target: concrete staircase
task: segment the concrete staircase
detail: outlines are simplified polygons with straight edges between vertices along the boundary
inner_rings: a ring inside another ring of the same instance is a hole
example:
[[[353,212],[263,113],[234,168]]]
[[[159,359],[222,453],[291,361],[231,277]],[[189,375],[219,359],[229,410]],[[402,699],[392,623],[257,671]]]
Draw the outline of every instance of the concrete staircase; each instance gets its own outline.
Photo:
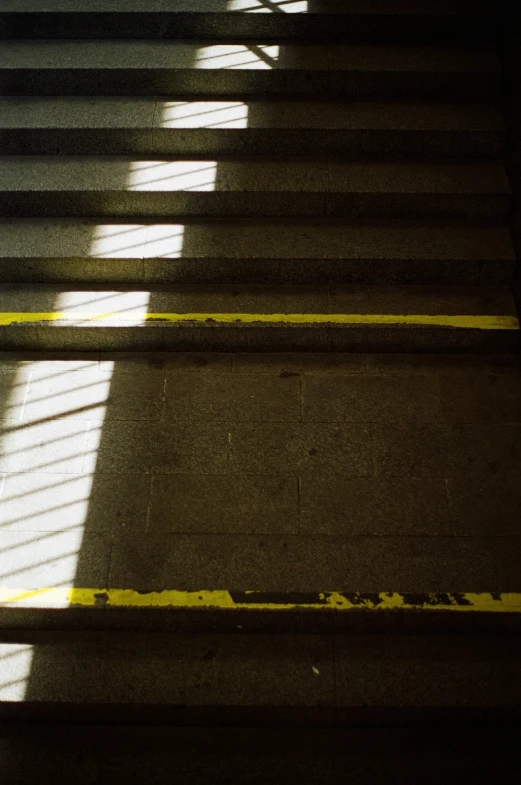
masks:
[[[508,226],[511,194],[503,159],[507,132],[500,106],[502,75],[497,53],[494,3],[474,0],[2,0],[0,14],[0,351],[54,352],[166,352],[513,353],[519,349],[519,322],[513,294],[517,263]],[[65,615],[44,609],[3,613],[0,625],[0,778],[2,782],[154,783],[277,783],[291,775],[301,783],[490,783],[521,774],[517,751],[521,701],[519,622],[478,625],[459,618],[444,626],[434,611],[428,621],[368,623],[322,627],[304,610],[272,630],[260,612],[248,630],[249,611],[221,625],[218,613],[132,613],[70,607]],[[500,573],[497,547],[483,577],[485,538],[449,559],[404,536],[388,561],[410,558],[412,581],[426,563],[425,587],[466,559],[465,574],[481,586]],[[433,414],[434,452],[448,452],[451,467],[494,442],[493,425],[484,436],[439,425]],[[322,578],[337,548],[336,576],[363,553],[332,542],[317,555],[312,544],[288,558],[303,582],[314,564]],[[287,557],[282,535],[273,546],[260,540],[242,555],[261,579],[272,554],[287,585]],[[147,451],[163,426],[142,422],[127,436],[126,423],[108,423],[129,445],[138,431]],[[421,453],[406,424],[389,448],[393,462],[407,439],[411,467]],[[206,569],[205,558],[191,552],[187,536],[187,563]],[[517,550],[512,545],[507,573],[512,587]],[[308,458],[316,454],[314,431],[303,445]],[[500,450],[514,451],[504,425]],[[301,450],[297,426],[286,442]],[[135,561],[153,561],[137,543]],[[367,550],[363,567],[369,575],[375,555]],[[224,564],[230,536],[215,559]],[[280,458],[276,437],[266,451]],[[133,386],[124,379],[123,401]],[[111,444],[102,457],[112,462]]]
[[[492,4],[464,2],[300,2],[259,0],[122,3],[40,2],[11,0],[0,9],[0,167],[0,279],[3,283],[0,348],[7,350],[431,351],[513,352],[519,344],[519,326],[511,290],[516,262],[507,227],[511,191],[502,162],[506,130],[499,106],[501,71],[495,47],[496,20]]]

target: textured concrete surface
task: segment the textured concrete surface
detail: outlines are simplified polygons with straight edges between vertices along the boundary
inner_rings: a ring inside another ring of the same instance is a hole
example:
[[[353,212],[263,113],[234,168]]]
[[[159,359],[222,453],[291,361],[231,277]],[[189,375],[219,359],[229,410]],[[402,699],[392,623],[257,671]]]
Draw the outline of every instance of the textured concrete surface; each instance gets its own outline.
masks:
[[[170,588],[290,591],[519,591],[520,515],[521,375],[517,356],[505,356],[137,354],[43,355],[0,355],[0,389],[3,401],[0,447],[0,572],[3,586],[30,588],[59,585],[126,587],[146,591]]]
[[[4,154],[77,154],[209,155],[314,155],[318,154],[436,156],[449,158],[498,157],[504,152],[505,128],[500,111],[492,105],[464,105],[407,103],[346,103],[318,101],[268,102],[260,100],[196,101],[157,101],[153,99],[109,98],[17,98],[0,98],[0,141]]]
[[[402,0],[394,3],[391,9],[379,0],[311,0],[309,4],[310,8],[306,10],[300,5],[282,0],[273,0],[270,7],[263,7],[264,0],[232,0],[231,4],[225,0],[150,0],[93,0],[88,10],[94,13],[105,12],[154,12],[161,6],[164,11],[183,13],[191,11],[195,13],[218,13],[224,10],[236,12],[262,11],[266,13],[280,12],[305,15],[310,11],[314,13],[357,14],[390,14],[400,16],[406,14],[426,15],[430,16],[438,14],[449,17],[454,15],[472,16],[491,15],[492,4],[487,0],[472,3],[468,0],[457,0],[453,2],[434,0],[423,0],[420,6],[412,0]],[[80,13],[84,11],[84,6],[81,0],[43,0],[39,3],[34,0],[5,0],[2,10],[19,13],[34,11]],[[224,8],[229,4],[232,8]]]
[[[515,256],[507,228],[495,222],[427,221],[336,221],[328,219],[322,223],[301,224],[269,222],[259,223],[209,222],[135,224],[107,223],[82,220],[42,219],[4,219],[0,224],[0,274],[4,282],[63,283],[187,284],[192,283],[324,284],[335,283],[386,284],[511,284],[514,277]]]
[[[363,636],[171,635],[132,633],[40,633],[11,634],[11,641],[0,644],[0,717],[42,715],[63,719],[72,710],[76,719],[114,721],[119,717],[144,718],[153,711],[156,718],[170,718],[171,723],[209,720],[213,725],[240,724],[240,719],[256,723],[270,716],[274,724],[336,724],[366,717],[369,723],[386,714],[399,724],[415,713],[427,722],[443,712],[470,716],[470,712],[492,713],[518,710],[521,688],[517,664],[520,652],[519,639],[482,637],[460,639],[443,636]],[[32,656],[30,674],[24,679],[24,660]]]
[[[407,46],[325,45],[311,43],[271,43],[268,38],[265,43],[209,44],[153,40],[143,41],[76,41],[54,40],[6,41],[0,56],[0,94],[6,95],[159,95],[168,97],[186,95],[301,95],[386,98],[390,95],[401,100],[433,98],[483,101],[498,97],[501,81],[501,70],[497,56],[492,49]],[[235,40],[241,34],[237,31],[232,36]]]
[[[0,327],[0,348],[9,351],[171,351],[350,352],[447,352],[510,353],[519,350],[519,333],[515,304],[509,287],[363,286],[196,286],[148,285],[137,289],[121,286],[73,289],[68,285],[3,285],[2,296],[7,322]],[[208,317],[198,321],[165,317],[161,314],[241,314],[246,316],[231,320]],[[343,323],[334,317],[339,314],[360,315],[363,320]],[[452,318],[474,318],[474,324],[446,324]],[[506,321],[503,326],[490,325],[488,319],[498,317]],[[396,315],[396,321],[382,321],[381,314]],[[41,319],[32,314],[65,314]],[[423,322],[439,318],[441,322],[433,327]],[[261,314],[261,320],[248,320],[250,314]],[[273,315],[270,322],[262,322],[263,315]],[[364,315],[371,315],[370,324],[363,323]],[[289,322],[278,315],[291,314]],[[159,315],[146,319],[146,314]]]
[[[273,218],[284,219],[344,217],[353,219],[374,218],[404,219],[408,218],[491,219],[505,217],[510,206],[510,190],[505,170],[500,163],[483,161],[429,164],[419,161],[371,161],[363,163],[323,158],[230,158],[223,160],[147,160],[122,156],[107,157],[73,156],[5,156],[0,162],[0,206],[7,217],[101,217],[132,220],[215,219]]]

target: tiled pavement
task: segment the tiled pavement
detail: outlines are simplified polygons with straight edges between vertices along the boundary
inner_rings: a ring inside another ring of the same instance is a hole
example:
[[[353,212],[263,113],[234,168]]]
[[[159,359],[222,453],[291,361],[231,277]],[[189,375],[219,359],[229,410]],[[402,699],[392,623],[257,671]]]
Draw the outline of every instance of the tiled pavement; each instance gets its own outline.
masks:
[[[518,356],[185,354],[135,355],[0,355],[2,434],[0,445],[0,587],[36,589],[53,586],[100,588],[291,591],[521,591],[521,382]]]

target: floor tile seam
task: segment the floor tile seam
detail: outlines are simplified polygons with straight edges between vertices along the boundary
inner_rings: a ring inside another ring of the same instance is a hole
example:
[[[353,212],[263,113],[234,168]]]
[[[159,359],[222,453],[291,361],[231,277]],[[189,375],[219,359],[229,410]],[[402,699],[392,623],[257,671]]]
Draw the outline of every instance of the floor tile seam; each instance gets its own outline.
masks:
[[[181,426],[197,428],[203,425],[223,429],[227,428],[240,429],[246,426],[256,426],[260,429],[275,425],[283,426],[287,430],[300,426],[297,430],[305,433],[318,425],[352,427],[355,431],[357,426],[374,426],[380,428],[411,430],[419,428],[437,431],[438,433],[475,434],[497,430],[504,433],[508,425],[518,432],[521,421],[513,418],[493,420],[487,419],[479,420],[442,422],[430,419],[401,417],[397,418],[347,419],[335,419],[331,418],[317,419],[280,418],[234,417],[227,416],[209,420],[206,414],[193,417],[176,417],[169,414],[169,418],[157,416],[151,417],[76,417],[72,415],[58,415],[36,420],[29,419],[22,421],[17,417],[3,422],[3,436],[21,434],[32,428],[43,427],[51,424],[60,424],[83,423],[85,430],[78,430],[78,436],[89,430],[91,425],[98,427],[101,421],[107,424],[125,423],[167,425],[174,429]]]
[[[96,433],[95,432],[96,421],[88,421],[87,426],[84,430],[84,434],[82,434],[84,438],[83,456],[81,472],[82,476],[91,476],[92,472],[86,470],[86,465],[88,461],[90,452],[88,451],[89,441],[92,433]]]
[[[457,526],[454,505],[454,501],[452,497],[451,489],[450,485],[453,478],[446,477],[444,478],[445,494],[449,524],[451,529],[451,534],[455,536],[460,536],[457,530]]]
[[[149,221],[145,225],[145,229],[143,242],[141,248],[141,258],[139,259],[140,265],[140,283],[144,288],[147,283],[147,248],[149,233],[151,225]]]
[[[319,425],[344,426],[367,425],[391,425],[402,426],[443,425],[447,424],[455,426],[462,425],[468,426],[473,425],[500,425],[511,424],[519,425],[521,420],[488,420],[452,421],[448,423],[442,422],[438,419],[415,418],[404,418],[356,419],[351,420],[345,419],[321,419],[305,417],[301,419],[252,419],[238,417],[232,421],[232,425],[240,426],[245,425],[299,425],[306,426]],[[163,422],[185,424],[203,424],[207,425],[230,424],[230,418],[222,420],[217,419],[211,420],[202,416],[198,418],[191,418],[151,419],[107,418],[106,421],[113,422]],[[80,422],[85,422],[79,418],[68,418]]]
[[[115,553],[117,553],[118,547],[121,544],[115,540],[110,543],[108,563],[107,566],[107,574],[106,589],[109,590],[112,584],[113,586],[111,575],[112,575],[113,565]]]
[[[457,541],[480,544],[492,541],[503,542],[507,540],[521,542],[521,534],[496,534],[492,535],[470,534],[408,534],[404,533],[386,534],[366,533],[368,534],[322,533],[318,534],[307,532],[298,533],[294,532],[252,532],[172,531],[164,529],[151,529],[147,532],[139,534],[132,532],[132,538],[141,538],[151,543],[154,538],[158,539],[163,538],[173,539],[182,537],[200,540],[210,538],[251,540],[256,538],[271,541],[315,542],[319,540],[324,544],[335,541],[349,543],[353,541],[378,542],[385,540],[390,542],[397,541],[417,542],[422,541],[431,543],[443,541],[448,543]],[[105,532],[101,530],[88,532],[93,535],[104,534],[110,534],[115,544],[127,547],[129,540],[128,532],[110,530],[110,532]],[[26,533],[22,531],[2,531],[0,536],[19,535]],[[57,530],[37,530],[48,537],[55,534]]]
[[[3,499],[8,472],[0,472],[0,504],[4,503],[3,502]]]
[[[27,406],[27,401],[29,397],[29,393],[32,386],[33,381],[34,377],[34,368],[30,368],[29,375],[25,382],[24,399],[23,397],[22,409],[20,413],[20,422],[24,422],[24,417]]]
[[[182,528],[177,529],[158,526],[150,526],[146,532],[132,532],[129,538],[129,533],[109,528],[90,529],[89,534],[103,534],[111,537],[116,541],[123,537],[132,539],[132,535],[162,536],[201,537],[215,537],[264,538],[266,541],[291,537],[301,540],[319,539],[324,544],[330,541],[347,541],[361,539],[373,539],[380,542],[384,537],[390,540],[406,540],[439,541],[441,537],[450,540],[469,540],[478,542],[484,539],[488,535],[463,534],[459,533],[451,534],[435,534],[429,535],[424,533],[412,534],[406,531],[397,531],[391,534],[380,533],[376,531],[345,532],[341,533],[334,531],[304,529],[299,531],[272,530],[268,529],[250,531],[237,528],[218,531]],[[21,528],[5,529],[6,532],[21,533],[67,533],[80,530],[81,526],[73,529],[35,529]],[[515,538],[520,536],[510,533],[492,535],[498,541]]]
[[[151,473],[148,484],[148,495],[146,508],[145,525],[144,530],[146,535],[152,530],[150,526],[150,521],[152,509],[152,504],[154,489],[154,479],[157,475]]]
[[[373,423],[370,427],[369,437],[370,441],[371,458],[372,470],[373,471],[372,476],[372,480],[378,480],[380,476],[377,456],[376,443],[376,437],[374,425]],[[384,477],[385,480],[385,474]]]
[[[327,220],[333,216],[333,208],[332,201],[333,197],[332,190],[332,173],[331,168],[333,164],[333,158],[331,152],[328,152],[325,158],[326,163],[327,185],[327,197],[325,213],[325,219]],[[328,313],[331,313],[331,286],[328,286]]]
[[[233,435],[232,431],[228,427],[227,431],[226,452],[226,474],[233,476],[233,469],[232,465],[233,455]]]
[[[99,418],[87,417],[76,417],[73,412],[66,414],[61,414],[44,418],[37,420],[25,419],[27,420],[15,420],[20,426],[31,427],[38,427],[53,422],[78,422],[95,424],[119,422],[146,423],[144,422],[157,423],[162,422],[160,415],[153,417],[119,417],[107,416],[105,411]],[[106,402],[101,402],[79,408],[94,409],[106,406]],[[200,420],[184,420],[178,419],[173,422],[204,422],[203,418]],[[16,429],[20,433],[24,428],[20,427]]]
[[[161,101],[160,96],[154,96],[154,107],[152,123],[150,131],[150,148],[153,156],[160,155],[165,155],[165,153],[160,150],[158,143],[159,117],[158,119],[159,111],[159,103],[166,103],[166,97]],[[150,224],[147,224],[147,234],[148,236],[148,231]],[[146,260],[146,252],[143,259]],[[181,130],[189,130],[187,129],[178,129]],[[146,242],[145,244],[145,250],[146,248]]]
[[[252,372],[248,371],[242,371],[239,366],[237,370],[234,370],[234,375],[259,375],[277,378],[281,378],[281,373],[288,373],[293,376],[299,376],[304,379],[314,378],[318,376],[326,378],[348,377],[346,378],[358,377],[365,378],[365,370],[362,371],[358,369],[351,371],[342,371],[338,372],[325,369],[313,370],[301,369],[293,371],[287,371],[281,366],[274,370],[257,370]]]
[[[449,432],[469,432],[480,433],[483,429],[492,430],[499,425],[503,432],[508,425],[518,430],[521,423],[519,419],[480,420],[449,422],[441,422],[437,420],[400,418],[364,419],[351,420],[341,419],[273,419],[246,419],[226,417],[222,419],[209,420],[207,416],[163,419],[159,417],[104,417],[99,419],[90,417],[82,418],[66,415],[57,415],[33,421],[29,420],[21,421],[17,418],[10,418],[9,422],[14,422],[14,428],[4,428],[4,435],[20,433],[27,429],[54,423],[82,423],[98,427],[100,422],[111,423],[150,423],[175,426],[202,425],[240,428],[247,425],[267,426],[271,425],[292,426],[302,426],[302,430],[307,430],[309,426],[321,425],[342,426],[356,426],[363,425],[383,427],[399,427],[405,429],[411,429],[420,427]],[[91,429],[87,428],[76,435],[82,435]]]
[[[300,536],[302,533],[302,496],[301,477],[297,475],[296,479],[297,501],[297,534]]]
[[[114,549],[115,545],[113,541],[109,539],[108,548],[107,561],[105,575],[105,586],[102,588],[110,589],[110,578],[112,559]],[[76,578],[75,578],[73,583],[77,583]]]
[[[40,534],[48,536],[67,534],[76,534],[81,533],[85,534],[83,526],[79,525],[71,528],[40,528],[16,527],[8,528],[3,526],[0,536],[4,534],[22,535],[29,534]],[[108,528],[90,528],[86,536],[97,535],[102,535],[108,537],[121,536],[112,529]],[[32,545],[35,541],[30,541],[27,545]]]
[[[161,471],[161,465],[157,464],[149,470],[138,471],[134,470],[113,471],[104,469],[96,469],[96,476],[110,476],[115,477],[143,475],[148,476],[152,474],[167,477],[173,477],[186,476],[186,470],[175,470]],[[256,470],[246,471],[239,469],[235,470],[233,466],[229,468],[204,472],[205,476],[210,476],[228,478],[233,478],[237,476],[274,476],[273,471]],[[63,470],[57,472],[45,469],[46,465],[32,469],[0,470],[0,474],[39,474],[43,475],[66,474]],[[372,468],[370,472],[347,473],[343,471],[338,473],[350,480],[375,478]],[[416,481],[427,480],[444,480],[445,473],[435,475],[431,474],[410,474],[411,478]],[[387,481],[403,479],[403,475],[398,472],[379,472],[377,477]],[[306,480],[318,472],[326,473],[327,469],[323,465],[317,469],[303,470],[302,478]],[[282,478],[293,477],[296,473],[296,466],[287,471],[279,471],[278,476]],[[487,474],[483,472],[477,472],[469,476],[473,480],[486,479]],[[470,475],[456,473],[448,479],[455,480],[460,480]],[[83,472],[83,476],[92,476],[92,472]],[[70,476],[75,476],[78,474],[71,471]],[[55,463],[63,463],[62,458]]]
[[[159,411],[156,418],[146,418],[145,422],[149,420],[163,422],[166,412],[166,404],[168,385],[168,380],[165,368],[162,372],[162,379],[160,403]]]

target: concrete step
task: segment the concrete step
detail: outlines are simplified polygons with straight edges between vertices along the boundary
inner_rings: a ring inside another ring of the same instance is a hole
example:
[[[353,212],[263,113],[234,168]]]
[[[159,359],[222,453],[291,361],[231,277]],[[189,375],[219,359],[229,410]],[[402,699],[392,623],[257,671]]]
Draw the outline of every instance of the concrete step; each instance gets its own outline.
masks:
[[[471,157],[499,157],[504,153],[506,129],[500,108],[492,105],[449,105],[414,103],[364,103],[312,101],[157,101],[153,99],[111,98],[0,98],[0,149],[2,154],[115,155],[127,154],[150,155],[317,155],[322,154],[355,155]]]
[[[457,352],[516,352],[519,345],[519,324],[510,287],[351,286],[337,287],[277,286],[273,287],[187,286],[149,285],[138,290],[120,286],[108,290],[101,285],[78,289],[55,285],[5,285],[1,289],[0,348],[6,350],[96,351],[101,350],[245,351]]]
[[[428,221],[328,221],[297,224],[285,222],[255,223],[205,222],[181,224],[112,224],[81,220],[45,219],[5,219],[0,222],[0,282],[55,283],[78,285],[94,283],[147,285],[160,283],[179,284],[455,284],[508,285],[513,283],[516,259],[508,229],[503,223]]]
[[[91,785],[95,782],[117,785],[140,785],[144,781],[160,785],[172,785],[173,781],[193,785],[211,781],[217,785],[276,785],[293,779],[304,785],[344,785],[347,781],[361,785],[387,785],[398,782],[402,785],[438,785],[443,782],[470,785],[520,779],[521,773],[518,750],[519,727],[501,727],[438,728],[378,728],[293,728],[273,727],[211,728],[144,726],[42,725],[10,725],[1,727],[0,745],[5,785],[72,782],[81,785]],[[172,772],[178,773],[179,779],[173,779]]]
[[[312,95],[320,97],[378,97],[409,100],[413,98],[470,101],[486,101],[497,98],[501,82],[501,69],[497,55],[493,50],[455,47],[411,46],[322,45],[307,43],[231,43],[224,41],[217,43],[124,40],[116,41],[11,41],[3,42],[0,52],[0,95],[102,95],[165,96],[170,99],[185,96],[283,96]]]
[[[360,41],[416,41],[471,42],[489,39],[496,24],[494,5],[486,0],[457,0],[440,2],[436,0],[401,0],[390,3],[379,0],[198,0],[135,0],[124,2],[116,0],[91,0],[87,10],[81,0],[4,0],[0,14],[0,36],[4,38],[205,38],[236,37],[250,39],[266,37],[327,39],[338,38]]]
[[[510,189],[506,171],[501,164],[484,160],[466,162],[447,160],[436,162],[401,160],[394,161],[278,158],[233,158],[210,160],[148,160],[125,157],[6,156],[0,159],[0,212],[7,217],[95,217],[135,219],[178,219],[311,218],[318,220],[330,217],[366,218],[371,217],[400,218],[467,218],[478,219],[506,217],[510,206]]]
[[[516,636],[414,636],[202,635],[174,635],[133,632],[91,633],[69,632],[2,633],[0,668],[0,717],[3,721],[44,719],[71,722],[163,722],[172,725],[242,726],[253,725],[369,725],[412,726],[418,724],[457,725],[463,722],[476,725],[521,722],[520,638]]]

